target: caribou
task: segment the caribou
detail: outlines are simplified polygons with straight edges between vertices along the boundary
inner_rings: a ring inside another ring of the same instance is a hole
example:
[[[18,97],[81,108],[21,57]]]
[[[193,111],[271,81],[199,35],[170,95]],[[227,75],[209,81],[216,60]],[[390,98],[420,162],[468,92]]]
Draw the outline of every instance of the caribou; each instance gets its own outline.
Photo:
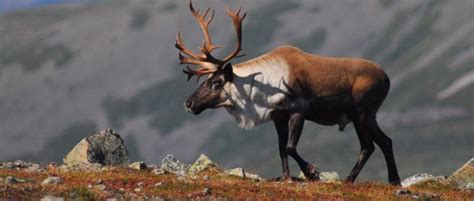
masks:
[[[400,182],[392,147],[392,140],[380,128],[376,119],[377,111],[388,94],[390,83],[388,76],[377,64],[368,60],[356,58],[334,58],[307,53],[293,46],[281,46],[265,54],[250,60],[235,64],[228,62],[232,59],[243,56],[239,54],[242,48],[242,23],[247,13],[242,14],[240,9],[233,11],[226,7],[227,13],[232,20],[237,36],[237,44],[234,50],[223,59],[218,59],[210,53],[221,46],[213,45],[209,31],[209,25],[214,17],[214,10],[208,9],[203,12],[195,10],[190,0],[189,9],[199,25],[204,35],[203,43],[200,49],[201,53],[196,53],[185,47],[178,30],[175,47],[179,50],[179,58],[180,64],[197,65],[198,69],[193,69],[188,66],[183,72],[188,75],[187,80],[195,76],[199,79],[203,76],[207,77],[184,103],[185,110],[196,115],[209,108],[225,108],[239,123],[240,127],[248,129],[268,121],[273,121],[278,135],[279,152],[282,166],[282,176],[278,178],[284,181],[291,180],[288,162],[288,154],[296,161],[306,178],[318,180],[320,171],[315,165],[304,160],[297,152],[297,145],[301,135],[305,121],[311,121],[323,125],[337,125],[342,132],[347,124],[353,123],[360,145],[360,152],[357,162],[346,179],[350,184],[354,181],[375,149],[374,143],[379,146],[383,153],[387,167],[389,183],[399,186]]]

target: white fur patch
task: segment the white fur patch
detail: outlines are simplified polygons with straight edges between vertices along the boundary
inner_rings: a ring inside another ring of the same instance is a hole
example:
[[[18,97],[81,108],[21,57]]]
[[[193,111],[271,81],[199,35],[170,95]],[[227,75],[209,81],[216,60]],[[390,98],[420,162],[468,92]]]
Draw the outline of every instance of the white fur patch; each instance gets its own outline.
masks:
[[[228,83],[225,87],[229,99],[234,106],[227,108],[228,112],[236,118],[241,128],[249,129],[270,119],[270,114],[277,106],[281,102],[286,98],[288,91],[286,85],[288,83],[289,71],[289,66],[283,59],[264,55],[253,60],[236,65],[233,69],[234,73],[233,83]]]

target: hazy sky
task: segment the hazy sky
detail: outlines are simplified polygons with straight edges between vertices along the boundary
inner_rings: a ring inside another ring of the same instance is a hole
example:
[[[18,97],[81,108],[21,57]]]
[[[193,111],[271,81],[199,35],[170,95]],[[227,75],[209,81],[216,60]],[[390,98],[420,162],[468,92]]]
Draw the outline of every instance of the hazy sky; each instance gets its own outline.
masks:
[[[35,7],[50,4],[65,2],[82,1],[92,1],[90,0],[0,0],[0,12],[3,11],[7,11],[19,9]]]

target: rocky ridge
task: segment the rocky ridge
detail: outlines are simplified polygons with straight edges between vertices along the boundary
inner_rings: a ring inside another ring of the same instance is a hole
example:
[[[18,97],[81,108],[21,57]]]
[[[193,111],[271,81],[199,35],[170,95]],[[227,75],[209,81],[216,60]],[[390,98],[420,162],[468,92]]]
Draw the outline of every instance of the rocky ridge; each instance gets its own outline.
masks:
[[[321,188],[332,187],[352,189],[352,184],[346,184],[342,182],[337,172],[321,172],[319,181],[307,181],[302,174],[290,181],[279,182],[275,179],[263,178],[256,174],[248,172],[243,168],[224,169],[214,162],[207,156],[202,154],[191,164],[184,163],[170,153],[162,160],[160,165],[150,164],[140,161],[130,163],[127,149],[119,134],[107,129],[82,140],[64,157],[64,164],[59,165],[52,163],[42,166],[33,162],[17,161],[0,163],[0,198],[21,198],[14,195],[40,196],[45,200],[57,199],[94,198],[116,198],[120,199],[137,198],[161,198],[157,195],[163,195],[167,198],[182,197],[183,195],[176,192],[186,192],[185,198],[208,197],[216,198],[216,192],[225,192],[229,190],[225,185],[243,185],[249,188],[269,187],[261,192],[271,191],[275,188],[283,188],[291,192],[293,187],[306,189],[314,187]],[[408,197],[416,199],[440,199],[449,192],[458,193],[463,196],[474,198],[474,157],[450,176],[435,176],[424,173],[415,175],[406,179],[402,183],[402,188],[390,186],[391,196],[400,197]],[[436,189],[430,193],[423,191],[418,192],[419,188]],[[67,189],[73,186],[69,191],[57,193],[57,189]],[[134,180],[133,185],[128,184],[130,179]],[[219,184],[211,185],[214,181]],[[72,180],[78,182],[73,184]],[[251,192],[246,192],[251,196]],[[383,188],[378,186],[374,188]]]

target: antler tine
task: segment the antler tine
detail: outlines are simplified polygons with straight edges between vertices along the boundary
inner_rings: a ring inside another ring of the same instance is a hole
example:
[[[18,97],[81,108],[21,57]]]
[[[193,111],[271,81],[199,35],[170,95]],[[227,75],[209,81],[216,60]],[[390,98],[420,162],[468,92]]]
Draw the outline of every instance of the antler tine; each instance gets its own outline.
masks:
[[[176,40],[175,47],[185,54],[199,60],[201,60],[206,59],[201,56],[186,48],[182,40],[180,35],[180,31],[178,31],[176,36]]]
[[[212,13],[207,22],[207,23],[211,23],[213,19],[215,14],[215,10],[213,9],[212,8]]]
[[[200,26],[201,29],[204,35],[204,41],[202,47],[200,47],[200,49],[204,54],[207,60],[210,62],[218,64],[222,63],[222,61],[212,56],[211,53],[214,49],[219,48],[220,48],[220,46],[216,46],[212,44],[212,41],[208,30],[209,26],[209,25],[212,21],[214,17],[215,12],[214,10],[209,8],[204,13],[203,15],[199,14],[199,9],[197,12],[194,8],[191,0],[189,2],[189,8],[192,14],[195,18]],[[212,13],[208,19],[206,19],[207,16],[211,10],[212,10]]]
[[[204,13],[203,15],[202,15],[204,19],[205,19],[207,15],[211,9],[212,8],[208,8]]]
[[[216,69],[202,68],[196,69],[198,70],[192,70],[188,65],[187,67],[183,72],[188,75],[188,76],[187,80],[189,81],[193,76],[197,76],[197,80],[198,82],[200,78],[205,75],[213,73],[217,70]]]
[[[187,66],[187,71],[186,69],[182,70],[184,74],[185,73],[187,76],[187,81],[189,81],[194,75],[190,70],[189,66]]]
[[[233,52],[223,60],[224,63],[237,56],[241,50],[242,40],[242,22],[244,18],[245,18],[247,13],[244,13],[241,17],[240,14],[241,8],[237,9],[237,11],[235,12],[231,11],[229,7],[227,6],[226,5],[226,10],[227,14],[231,17],[237,36],[237,45]]]
[[[205,68],[214,69],[217,67],[212,63],[195,59],[186,57],[184,57],[180,52],[179,55],[180,64],[192,64],[201,66]]]

